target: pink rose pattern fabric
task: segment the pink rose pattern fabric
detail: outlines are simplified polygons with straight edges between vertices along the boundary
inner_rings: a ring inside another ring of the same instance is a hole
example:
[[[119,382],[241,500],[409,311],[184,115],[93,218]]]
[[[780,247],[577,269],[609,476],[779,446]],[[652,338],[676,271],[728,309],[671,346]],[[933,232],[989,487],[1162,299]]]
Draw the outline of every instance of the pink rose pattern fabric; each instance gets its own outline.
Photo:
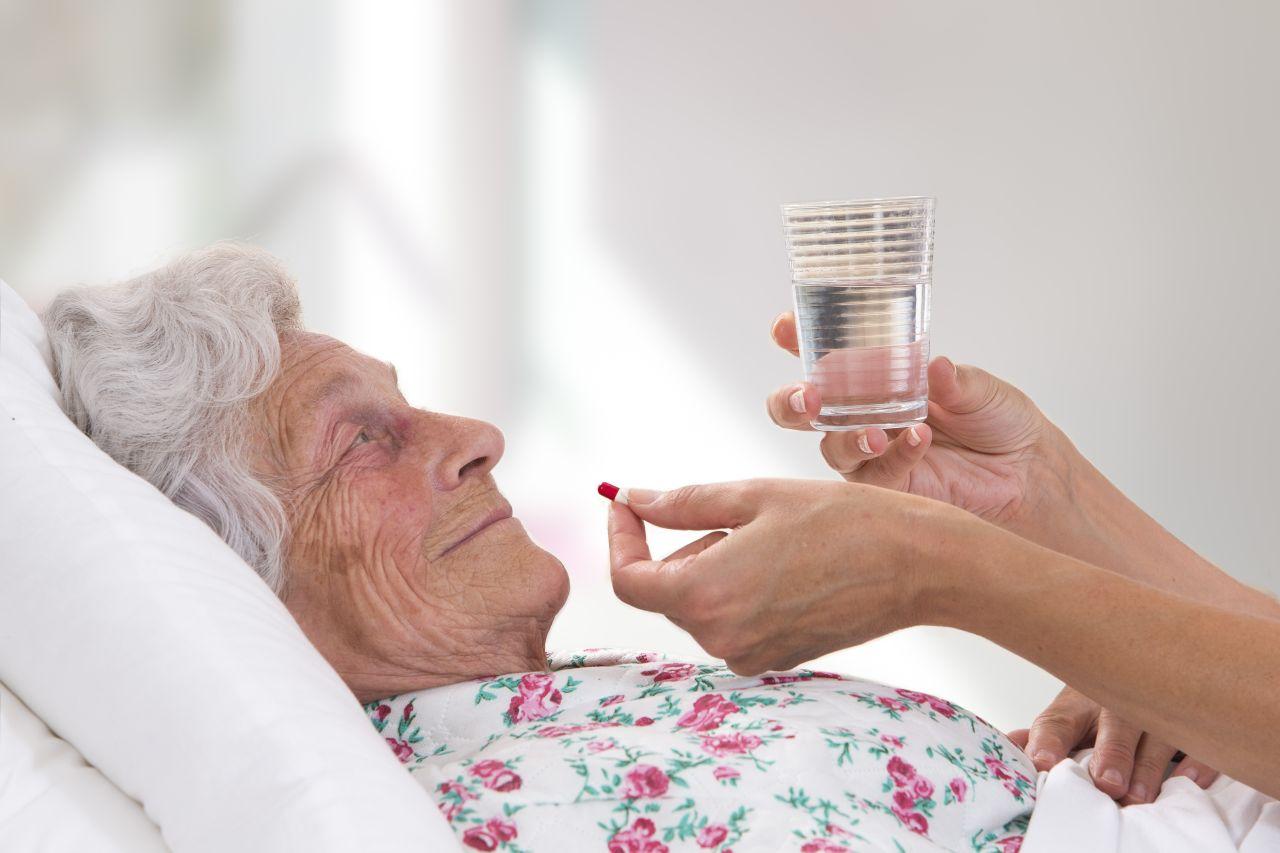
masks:
[[[744,679],[720,665],[671,662],[654,653],[593,651],[551,658],[552,672],[511,674],[386,699],[365,706],[371,721],[391,749],[435,800],[465,849],[492,851],[594,850],[612,853],[666,853],[670,851],[796,850],[805,853],[872,849],[1018,852],[1035,801],[1034,771],[1026,756],[980,718],[936,696],[808,669]]]

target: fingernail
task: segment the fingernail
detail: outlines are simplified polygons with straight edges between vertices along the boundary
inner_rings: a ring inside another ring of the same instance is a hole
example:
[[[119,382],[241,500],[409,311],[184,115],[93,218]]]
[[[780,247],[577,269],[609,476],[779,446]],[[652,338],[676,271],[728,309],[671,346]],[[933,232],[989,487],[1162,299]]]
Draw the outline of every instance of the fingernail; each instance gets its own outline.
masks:
[[[789,397],[789,405],[792,410],[798,413],[804,413],[806,409],[805,397],[803,388],[797,388]]]
[[[863,453],[870,455],[872,452],[867,434],[865,432],[861,432],[858,437],[857,444]]]
[[[1057,758],[1055,754],[1047,750],[1042,749],[1037,751],[1031,756],[1034,763],[1046,763],[1051,765],[1057,763]]]
[[[1117,769],[1111,768],[1104,771],[1101,776],[1102,780],[1116,786],[1121,786],[1125,783],[1122,773]]]
[[[912,446],[919,446],[922,440],[914,425],[907,430],[907,442]]]
[[[1149,790],[1145,784],[1141,783],[1136,783],[1129,792],[1133,799],[1144,803],[1149,801]]]
[[[1187,778],[1193,782],[1196,782],[1199,776],[1199,770],[1193,766],[1189,766],[1182,771],[1181,775]]]

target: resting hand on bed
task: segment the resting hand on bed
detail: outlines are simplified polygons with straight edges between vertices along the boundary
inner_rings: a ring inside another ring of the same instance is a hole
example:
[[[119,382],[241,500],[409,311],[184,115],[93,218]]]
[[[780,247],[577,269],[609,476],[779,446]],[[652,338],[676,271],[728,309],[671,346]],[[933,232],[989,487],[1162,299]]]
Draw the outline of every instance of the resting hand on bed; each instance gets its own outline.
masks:
[[[1069,686],[1064,688],[1047,708],[1037,716],[1030,729],[1009,732],[1010,739],[1031,757],[1038,770],[1048,770],[1076,750],[1093,746],[1088,768],[1095,785],[1101,790],[1126,805],[1152,802],[1163,783],[1165,771],[1178,750],[1119,717]],[[1219,776],[1218,772],[1190,757],[1183,757],[1171,775],[1185,777],[1205,789]]]

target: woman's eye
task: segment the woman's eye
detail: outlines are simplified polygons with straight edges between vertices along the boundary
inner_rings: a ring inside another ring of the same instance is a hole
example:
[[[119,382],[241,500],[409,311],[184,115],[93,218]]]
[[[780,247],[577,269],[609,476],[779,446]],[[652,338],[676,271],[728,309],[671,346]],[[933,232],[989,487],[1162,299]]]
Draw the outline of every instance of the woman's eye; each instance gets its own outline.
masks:
[[[371,441],[371,438],[366,430],[361,430],[352,442],[352,448]]]

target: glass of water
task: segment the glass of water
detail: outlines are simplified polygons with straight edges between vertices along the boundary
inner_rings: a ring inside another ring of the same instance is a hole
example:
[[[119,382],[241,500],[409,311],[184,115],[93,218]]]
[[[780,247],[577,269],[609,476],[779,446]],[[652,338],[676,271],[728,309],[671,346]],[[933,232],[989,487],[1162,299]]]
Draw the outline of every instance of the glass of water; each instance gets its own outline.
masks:
[[[782,207],[792,274],[799,346],[806,380],[821,390],[822,409],[812,424],[817,430],[836,431],[875,426],[887,429],[906,427],[924,420],[927,414],[928,329],[933,246],[934,198],[905,197],[856,201],[789,204]]]

